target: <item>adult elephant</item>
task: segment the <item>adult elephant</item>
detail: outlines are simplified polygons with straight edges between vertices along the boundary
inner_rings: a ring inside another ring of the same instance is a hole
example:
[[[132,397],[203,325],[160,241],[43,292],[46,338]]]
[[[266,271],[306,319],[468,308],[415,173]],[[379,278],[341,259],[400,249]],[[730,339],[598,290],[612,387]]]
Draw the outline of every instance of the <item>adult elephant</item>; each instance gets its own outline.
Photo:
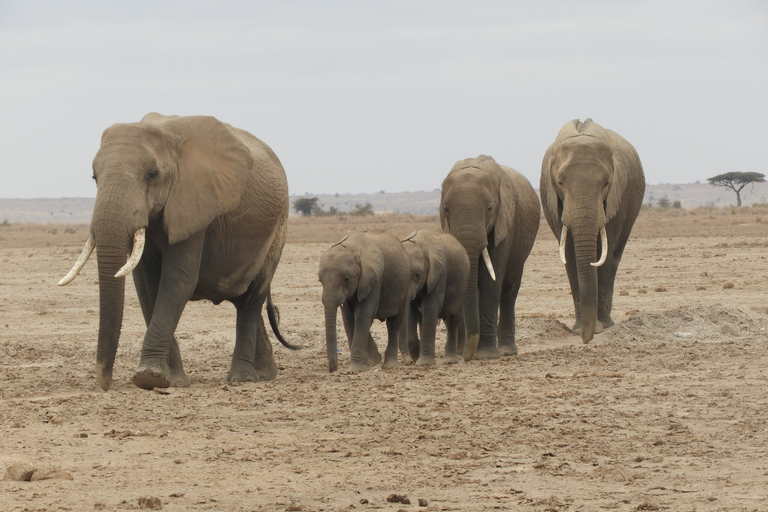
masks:
[[[540,188],[544,214],[555,236],[559,238],[561,260],[565,265],[573,297],[576,319],[573,332],[581,335],[584,342],[590,341],[595,333],[614,324],[611,315],[614,284],[618,266],[635,220],[641,207],[645,189],[643,169],[635,149],[619,135],[588,119],[583,122],[574,120],[566,124],[546,152],[543,160]]]
[[[539,227],[541,207],[537,196],[529,181],[513,169],[501,166],[491,157],[483,155],[457,162],[443,182],[440,206],[440,219],[444,231],[453,235],[466,250],[470,263],[470,272],[464,302],[466,330],[465,360],[498,358],[503,355],[517,355],[515,339],[515,304],[521,281],[524,264],[531,250]]]
[[[434,234],[427,230],[420,230],[409,235],[402,243],[409,255],[411,278],[408,295],[409,303],[406,326],[400,338],[407,340],[410,357],[419,366],[436,365],[435,348],[436,327],[439,319],[443,319],[446,327],[445,361],[449,364],[458,363],[458,353],[464,349],[465,342],[463,324],[463,303],[469,276],[470,264],[466,251],[456,238],[449,234],[443,233]]]
[[[349,370],[355,372],[366,371],[382,360],[370,331],[374,318],[387,322],[388,342],[382,368],[398,367],[398,350],[400,346],[400,332],[403,324],[410,276],[408,254],[396,237],[389,233],[374,231],[368,233],[353,232],[335,244],[322,254],[319,262],[318,277],[323,286],[322,299],[325,315],[326,346],[330,372],[337,371],[337,336],[336,332],[337,308],[341,307],[343,323],[351,352]]]
[[[116,124],[105,130],[93,164],[93,176],[98,188],[88,241],[73,269],[59,284],[71,283],[96,247],[99,273],[100,315],[97,354],[98,380],[104,391],[110,387],[123,316],[125,277],[131,271],[147,328],[143,342],[139,366],[132,378],[134,384],[143,389],[189,385],[174,332],[187,300],[209,299],[216,304],[228,299],[237,308],[236,341],[228,380],[232,382],[275,379],[277,370],[262,316],[263,304],[270,296],[270,285],[285,242],[289,201],[286,175],[276,155],[259,138],[207,116],[178,117],[149,113],[138,123]],[[273,329],[284,344],[275,323],[270,299],[268,309]]]

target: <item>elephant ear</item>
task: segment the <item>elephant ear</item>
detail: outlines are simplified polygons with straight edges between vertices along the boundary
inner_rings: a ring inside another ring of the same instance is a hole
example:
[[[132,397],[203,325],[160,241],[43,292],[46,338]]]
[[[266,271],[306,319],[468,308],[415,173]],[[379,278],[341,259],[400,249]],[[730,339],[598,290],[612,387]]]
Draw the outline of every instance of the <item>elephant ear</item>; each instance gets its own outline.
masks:
[[[515,220],[515,213],[517,205],[517,192],[514,186],[513,177],[517,172],[508,167],[500,166],[500,170],[498,178],[499,185],[498,186],[499,195],[498,206],[498,214],[494,228],[495,245],[498,246],[513,230],[513,224]]]
[[[358,283],[357,300],[362,301],[368,296],[374,288],[382,279],[384,264],[384,260],[382,251],[371,242],[360,250],[357,255],[361,268],[361,272]]]
[[[439,283],[441,278],[446,271],[446,266],[447,256],[445,248],[439,241],[436,240],[432,243],[427,244],[426,249],[429,265],[426,282],[427,289],[427,293],[431,293],[435,286]]]
[[[254,162],[250,152],[225,124],[210,116],[190,116],[186,117],[169,117],[161,121],[164,128],[183,139],[178,151],[178,180],[172,185],[164,211],[164,225],[171,244],[179,242],[204,229],[217,217],[236,208],[245,190]],[[154,117],[147,121],[155,121]]]
[[[626,202],[628,182],[633,168],[639,165],[639,158],[633,147],[625,140],[616,133],[605,130],[611,149],[613,158],[612,161],[613,168],[610,186],[605,201],[605,208],[606,222],[608,222],[619,212],[622,207],[622,203]]]
[[[559,197],[558,197],[553,179],[552,159],[554,151],[554,143],[546,152],[543,160],[541,174],[539,191],[542,205],[546,212],[548,218],[555,220],[558,224],[561,222],[560,217]]]

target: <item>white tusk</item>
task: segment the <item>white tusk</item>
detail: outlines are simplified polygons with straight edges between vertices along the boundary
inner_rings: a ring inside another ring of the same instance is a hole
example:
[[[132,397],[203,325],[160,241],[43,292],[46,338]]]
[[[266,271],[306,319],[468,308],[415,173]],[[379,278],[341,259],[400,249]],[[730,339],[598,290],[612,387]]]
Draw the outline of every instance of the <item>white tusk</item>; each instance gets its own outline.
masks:
[[[114,277],[119,278],[125,277],[129,273],[138,265],[144,249],[145,241],[145,228],[141,228],[135,232],[132,252],[126,264],[116,273]]]
[[[607,259],[608,247],[607,232],[604,226],[601,230],[601,239],[602,251],[601,256],[598,262],[589,264],[595,267],[599,267],[603,265]]]
[[[80,255],[73,267],[67,275],[58,282],[58,286],[64,286],[72,282],[86,264],[95,247],[95,240],[92,233],[91,233],[88,238]]]
[[[562,226],[560,241],[559,251],[562,264],[566,265],[566,241],[568,229],[566,225]]]
[[[487,247],[483,249],[482,254],[483,259],[489,273],[491,277],[495,282],[496,278],[496,277],[492,264],[492,263],[488,252]]]

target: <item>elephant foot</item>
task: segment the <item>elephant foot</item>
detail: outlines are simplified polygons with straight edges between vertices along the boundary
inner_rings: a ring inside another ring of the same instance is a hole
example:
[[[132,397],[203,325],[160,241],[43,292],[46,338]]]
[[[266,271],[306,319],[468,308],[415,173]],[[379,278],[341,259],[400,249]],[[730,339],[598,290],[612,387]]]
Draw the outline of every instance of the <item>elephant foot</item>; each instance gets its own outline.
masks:
[[[275,380],[278,374],[277,364],[273,361],[269,364],[261,366],[257,366],[255,371],[261,381],[266,381]]]
[[[601,333],[604,329],[609,327],[615,324],[609,317],[606,322],[599,320],[595,322],[594,334]],[[572,333],[576,335],[582,335],[583,331],[583,325],[581,321],[577,321],[571,330]],[[593,339],[590,336],[589,340]]]
[[[397,358],[387,358],[382,365],[382,369],[393,369],[400,368],[401,366],[397,360]]]
[[[258,382],[261,380],[259,376],[253,368],[249,370],[246,368],[235,368],[233,367],[228,374],[227,378],[227,382],[230,383]]]
[[[602,318],[598,318],[598,322],[596,323],[600,326],[600,330],[606,329],[611,327],[616,324],[615,323],[609,315],[608,317]],[[597,327],[596,325],[596,332],[599,332]]]
[[[444,359],[446,364],[450,365],[453,364],[457,364],[459,359],[458,360],[458,355],[454,353],[446,353]]]
[[[579,319],[574,325],[571,329],[571,332],[576,335],[580,335],[582,330],[582,323]]]
[[[477,348],[474,355],[474,358],[479,360],[498,359],[501,357],[499,350],[495,345],[482,345]]]
[[[412,358],[410,353],[402,353],[403,364],[407,366],[413,365],[414,363],[414,359]]]
[[[370,370],[372,368],[368,364],[351,362],[347,368],[340,373],[347,375],[351,374],[355,374],[365,372]]]
[[[502,357],[507,356],[513,356],[518,355],[518,350],[516,345],[513,341],[511,344],[506,344],[499,346],[499,352]]]
[[[467,336],[463,353],[464,359],[465,362],[473,359],[480,339],[479,333]]]
[[[142,389],[151,390],[155,388],[167,388],[171,386],[171,381],[168,375],[168,372],[164,371],[161,367],[152,365],[140,365],[132,377],[133,384]]]
[[[368,363],[370,367],[373,367],[377,365],[377,364],[381,362],[382,358],[381,354],[377,351],[375,352],[370,352],[368,355]]]
[[[436,357],[432,356],[421,355],[417,361],[416,362],[416,366],[435,366],[436,364]]]

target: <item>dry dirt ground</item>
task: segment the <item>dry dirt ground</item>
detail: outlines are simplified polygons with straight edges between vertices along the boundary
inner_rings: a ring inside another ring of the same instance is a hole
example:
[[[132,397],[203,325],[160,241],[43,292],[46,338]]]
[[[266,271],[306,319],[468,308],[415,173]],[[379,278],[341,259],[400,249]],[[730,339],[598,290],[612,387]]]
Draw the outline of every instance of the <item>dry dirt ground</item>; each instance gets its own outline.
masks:
[[[642,211],[619,271],[613,312],[618,324],[585,345],[565,329],[573,320],[571,299],[555,238],[544,224],[527,265],[517,307],[519,356],[498,360],[345,375],[327,373],[317,265],[320,254],[347,231],[379,227],[403,236],[420,227],[437,227],[437,219],[405,216],[368,219],[294,219],[273,289],[285,337],[305,347],[294,353],[274,343],[280,373],[275,381],[233,386],[225,383],[234,337],[234,309],[230,304],[189,303],[177,331],[192,387],[144,392],[128,382],[137,363],[144,322],[130,283],[113,389],[102,393],[95,381],[95,343],[98,326],[98,295],[94,260],[68,288],[55,286],[71,267],[87,236],[87,226],[10,225],[0,227],[0,474],[18,462],[37,468],[40,481],[0,480],[0,511],[87,510],[366,511],[417,511],[768,510],[768,211],[747,209]],[[374,335],[383,350],[383,325],[375,324]],[[349,352],[343,347],[340,364],[344,365]]]

